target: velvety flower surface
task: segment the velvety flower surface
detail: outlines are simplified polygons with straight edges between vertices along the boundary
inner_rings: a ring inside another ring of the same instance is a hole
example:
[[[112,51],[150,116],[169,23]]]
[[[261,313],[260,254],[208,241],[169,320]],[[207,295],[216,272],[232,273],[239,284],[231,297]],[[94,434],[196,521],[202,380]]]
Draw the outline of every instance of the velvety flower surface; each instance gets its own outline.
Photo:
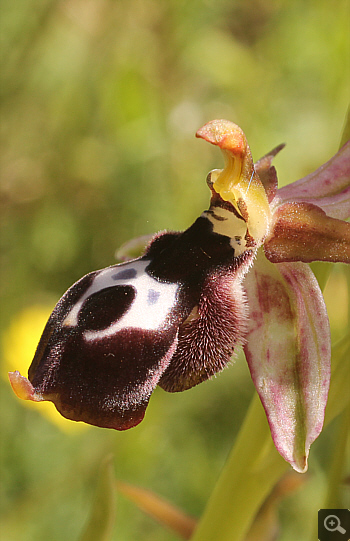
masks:
[[[140,258],[91,273],[80,280],[66,292],[51,315],[39,344],[27,380],[17,372],[9,373],[12,385],[18,397],[35,401],[50,400],[65,417],[119,430],[130,428],[142,420],[151,394],[157,385],[170,392],[185,390],[209,378],[228,364],[236,347],[243,345],[252,377],[266,412],[275,444],[279,452],[298,471],[306,471],[309,447],[322,429],[330,375],[330,332],[326,308],[317,281],[306,263],[315,260],[350,262],[350,225],[344,221],[350,214],[350,143],[346,144],[336,156],[314,173],[287,187],[277,190],[277,176],[271,161],[283,144],[254,164],[244,133],[238,126],[224,119],[207,123],[196,135],[221,148],[225,159],[225,169],[211,171],[207,180],[212,196],[209,208],[183,233],[169,232],[158,234],[153,238]]]

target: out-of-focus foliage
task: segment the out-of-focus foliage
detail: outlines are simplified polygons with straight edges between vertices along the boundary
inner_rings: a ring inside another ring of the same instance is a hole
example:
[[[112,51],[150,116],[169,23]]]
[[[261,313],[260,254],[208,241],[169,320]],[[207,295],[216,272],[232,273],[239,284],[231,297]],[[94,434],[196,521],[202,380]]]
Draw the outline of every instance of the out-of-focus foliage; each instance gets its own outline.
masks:
[[[34,307],[52,306],[65,290],[86,272],[112,264],[117,247],[130,238],[163,229],[184,229],[205,209],[210,196],[204,180],[209,169],[220,166],[216,153],[193,137],[197,128],[213,118],[228,118],[243,127],[256,159],[282,141],[288,146],[275,161],[281,184],[291,182],[318,167],[337,151],[347,107],[349,71],[348,1],[318,0],[251,0],[211,0],[186,2],[175,0],[20,0],[5,2],[0,2],[1,39],[1,166],[0,205],[2,370],[1,393],[1,468],[2,540],[13,541],[78,539],[90,508],[99,464],[107,453],[114,453],[117,477],[152,489],[198,517],[201,513],[245,413],[253,389],[245,365],[239,356],[236,364],[213,381],[178,396],[156,391],[142,425],[123,434],[95,428],[67,432],[40,414],[42,404],[29,409],[12,394],[5,374],[9,370],[31,361],[40,314]],[[328,459],[333,447],[334,422],[315,445],[310,461],[311,478],[300,493],[281,508],[282,540],[307,539],[309,518],[322,505]],[[160,541],[176,539],[120,498],[115,539]],[[348,326],[349,308],[345,301],[349,286],[344,265],[332,271],[326,290],[334,340],[342,337]]]

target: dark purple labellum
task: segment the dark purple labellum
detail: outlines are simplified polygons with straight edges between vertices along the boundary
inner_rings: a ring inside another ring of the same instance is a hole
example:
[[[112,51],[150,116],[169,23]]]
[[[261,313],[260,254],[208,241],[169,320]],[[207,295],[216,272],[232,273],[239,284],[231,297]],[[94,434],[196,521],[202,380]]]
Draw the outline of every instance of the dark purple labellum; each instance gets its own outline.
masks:
[[[136,425],[142,420],[151,394],[157,385],[170,392],[185,390],[207,379],[227,365],[237,343],[241,342],[245,331],[246,313],[241,281],[253,257],[252,251],[244,247],[244,238],[220,233],[220,228],[227,230],[227,222],[243,221],[233,209],[221,208],[216,200],[216,206],[205,213],[184,233],[164,233],[154,237],[143,256],[135,260],[88,274],[71,287],[57,304],[45,328],[29,372],[31,397],[52,401],[60,413],[67,418],[99,426],[123,430]]]

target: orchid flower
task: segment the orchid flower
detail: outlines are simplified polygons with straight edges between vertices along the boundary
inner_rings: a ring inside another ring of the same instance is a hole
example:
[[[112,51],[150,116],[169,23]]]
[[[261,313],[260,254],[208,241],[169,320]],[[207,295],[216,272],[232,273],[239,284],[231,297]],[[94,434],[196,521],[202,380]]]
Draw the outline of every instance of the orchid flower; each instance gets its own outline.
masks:
[[[325,305],[320,288],[307,263],[315,260],[350,262],[350,224],[344,221],[350,214],[350,143],[346,144],[329,162],[312,174],[277,191],[277,174],[271,163],[282,144],[254,164],[245,135],[239,127],[229,121],[214,120],[197,131],[197,136],[217,146],[224,152],[225,168],[209,173],[207,180],[212,196],[209,208],[183,233],[168,232],[155,235],[140,258],[88,274],[71,287],[58,303],[45,328],[27,378],[16,372],[10,373],[11,385],[21,399],[52,401],[65,417],[123,431],[142,421],[151,394],[157,385],[170,392],[183,391],[213,376],[228,364],[236,347],[242,344],[254,383],[266,412],[273,440],[280,454],[299,472],[305,472],[310,446],[322,429],[330,376],[330,329]]]

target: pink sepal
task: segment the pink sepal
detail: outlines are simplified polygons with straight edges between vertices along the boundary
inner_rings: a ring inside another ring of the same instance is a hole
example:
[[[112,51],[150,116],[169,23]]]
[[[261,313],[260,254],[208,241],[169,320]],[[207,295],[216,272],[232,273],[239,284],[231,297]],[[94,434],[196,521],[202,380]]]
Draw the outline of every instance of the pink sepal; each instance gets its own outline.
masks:
[[[246,344],[244,348],[251,375],[266,412],[275,446],[284,459],[289,462],[296,471],[304,473],[307,469],[307,462],[310,446],[320,433],[322,429],[330,379],[330,332],[328,318],[324,301],[316,279],[309,267],[302,263],[290,263],[272,264],[260,253],[254,266],[248,274],[244,285],[247,293],[250,311],[250,320]]]

